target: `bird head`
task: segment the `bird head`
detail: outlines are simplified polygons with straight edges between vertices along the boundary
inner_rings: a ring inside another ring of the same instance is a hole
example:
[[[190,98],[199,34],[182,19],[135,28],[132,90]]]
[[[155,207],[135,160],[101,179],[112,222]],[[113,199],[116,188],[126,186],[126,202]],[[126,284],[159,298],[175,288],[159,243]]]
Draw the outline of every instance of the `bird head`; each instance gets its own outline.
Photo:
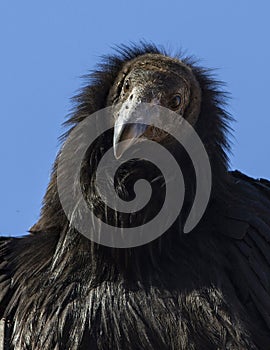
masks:
[[[180,121],[184,119],[192,125],[206,149],[212,168],[212,186],[211,199],[219,197],[224,199],[223,193],[227,193],[224,178],[227,174],[228,160],[226,152],[229,148],[227,137],[229,117],[224,108],[225,95],[220,88],[220,83],[216,81],[209,70],[200,67],[189,58],[181,57],[171,57],[165,52],[152,45],[144,44],[130,47],[123,46],[119,48],[118,54],[105,57],[99,68],[88,76],[86,84],[78,95],[74,97],[75,109],[66,123],[70,128],[64,136],[63,140],[70,135],[75,128],[97,112],[107,107],[112,107],[113,115],[113,125],[108,131],[95,140],[85,155],[85,160],[82,164],[83,168],[77,181],[81,181],[85,199],[97,216],[112,226],[128,227],[136,224],[142,217],[144,222],[150,221],[159,210],[162,197],[166,195],[158,168],[139,160],[127,162],[120,169],[113,180],[120,197],[127,201],[132,200],[134,196],[133,186],[137,178],[146,178],[153,187],[153,199],[144,211],[132,216],[125,213],[115,213],[109,206],[102,202],[96,189],[95,174],[100,160],[113,145],[115,158],[121,158],[128,148],[147,139],[162,143],[171,140],[166,132],[160,129],[158,130],[149,122],[147,113],[137,113],[143,104],[162,107],[174,112],[174,116],[179,116],[179,125],[175,117],[170,128],[181,128]],[[57,184],[57,172],[59,160],[59,155],[55,163],[50,183],[44,198],[44,203],[38,223],[31,228],[31,232],[63,232],[64,237],[66,227],[70,226],[59,199]],[[181,163],[181,167],[190,190],[186,191],[189,197],[185,198],[187,205],[183,204],[183,222],[189,212],[196,187],[194,180],[194,173],[190,159],[183,160],[182,148],[178,148],[175,153],[177,162]],[[69,158],[76,159],[76,152],[82,147],[77,147]],[[74,213],[81,217],[82,213],[77,210],[77,202],[74,206]],[[78,146],[82,140],[79,134]],[[150,172],[148,166],[152,168]]]
[[[142,115],[139,108],[142,103],[153,106],[158,105],[173,111],[186,119],[190,124],[195,125],[199,115],[201,100],[201,90],[199,84],[190,68],[184,63],[177,59],[175,59],[159,54],[145,54],[126,63],[123,68],[119,73],[108,95],[107,104],[113,106],[114,116],[114,133],[113,144],[115,157],[120,158],[127,148],[134,144],[139,142],[146,138],[158,142],[162,142],[169,137],[167,133],[152,126],[147,113]],[[177,125],[171,125],[173,129]]]

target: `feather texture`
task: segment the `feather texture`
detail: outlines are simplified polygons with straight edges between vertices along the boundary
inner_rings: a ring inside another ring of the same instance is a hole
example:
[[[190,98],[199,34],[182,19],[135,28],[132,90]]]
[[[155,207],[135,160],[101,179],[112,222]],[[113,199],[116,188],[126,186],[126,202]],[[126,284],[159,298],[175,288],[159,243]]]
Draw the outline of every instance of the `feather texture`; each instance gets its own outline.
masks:
[[[270,349],[270,183],[263,179],[256,180],[237,172],[228,172],[228,137],[230,117],[225,111],[226,95],[209,71],[197,66],[193,59],[181,57],[181,62],[191,69],[200,86],[202,97],[199,117],[195,127],[209,155],[213,174],[213,186],[210,201],[202,220],[190,234],[182,235],[183,219],[192,199],[194,176],[190,176],[190,196],[179,217],[163,236],[144,246],[125,249],[108,248],[91,242],[75,230],[69,223],[60,204],[56,182],[57,157],[44,200],[40,218],[32,228],[30,235],[19,238],[0,238],[0,317],[10,321],[9,349],[24,350],[48,350],[167,349],[198,350],[235,349]],[[62,138],[63,142],[72,129],[89,115],[108,105],[107,98],[117,79],[121,82],[123,67],[135,59],[147,54],[163,57],[169,56],[161,49],[143,43],[139,46],[119,47],[117,56],[105,57],[99,68],[88,76],[86,85],[75,99],[75,109],[66,124],[70,129]],[[93,173],[100,159],[112,142],[112,136],[109,132],[105,137],[99,139],[88,152],[87,175]],[[99,202],[94,189],[94,181],[83,177],[87,188],[86,198],[102,215],[109,216],[113,223],[118,223],[121,217],[111,215],[106,207]],[[126,180],[126,185],[130,178],[145,176],[144,167],[136,168],[131,162]],[[162,186],[159,176],[153,169],[147,172],[155,186]],[[147,215],[153,214],[153,205]],[[156,191],[156,204],[160,192]]]

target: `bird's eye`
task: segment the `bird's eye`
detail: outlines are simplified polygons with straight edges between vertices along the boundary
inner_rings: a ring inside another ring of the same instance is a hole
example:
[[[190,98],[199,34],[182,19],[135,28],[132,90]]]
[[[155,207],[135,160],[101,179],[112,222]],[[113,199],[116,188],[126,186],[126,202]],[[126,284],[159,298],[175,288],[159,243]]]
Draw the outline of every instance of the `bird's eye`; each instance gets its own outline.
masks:
[[[180,107],[182,100],[181,96],[180,95],[176,95],[170,100],[169,104],[169,108],[173,109],[171,110],[176,110]]]
[[[130,83],[129,80],[126,80],[124,84],[124,90],[123,88],[124,92],[125,94],[128,90],[129,92],[130,87]]]

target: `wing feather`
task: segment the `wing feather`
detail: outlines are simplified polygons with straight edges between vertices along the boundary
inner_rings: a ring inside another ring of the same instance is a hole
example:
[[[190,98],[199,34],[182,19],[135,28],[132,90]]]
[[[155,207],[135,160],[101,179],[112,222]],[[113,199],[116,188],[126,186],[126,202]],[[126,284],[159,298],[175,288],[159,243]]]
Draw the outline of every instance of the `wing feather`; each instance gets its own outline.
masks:
[[[236,192],[238,197],[235,203],[235,213],[232,207],[230,208],[228,216],[230,223],[234,220],[245,224],[245,232],[234,236],[230,232],[228,235],[234,239],[231,255],[232,260],[232,268],[230,272],[236,289],[243,298],[245,308],[249,311],[254,320],[260,316],[264,321],[264,330],[269,333],[270,327],[270,182],[262,179],[253,179],[238,172],[233,172],[232,174],[235,180]],[[256,314],[253,310],[257,310]],[[229,228],[234,231],[232,227]]]

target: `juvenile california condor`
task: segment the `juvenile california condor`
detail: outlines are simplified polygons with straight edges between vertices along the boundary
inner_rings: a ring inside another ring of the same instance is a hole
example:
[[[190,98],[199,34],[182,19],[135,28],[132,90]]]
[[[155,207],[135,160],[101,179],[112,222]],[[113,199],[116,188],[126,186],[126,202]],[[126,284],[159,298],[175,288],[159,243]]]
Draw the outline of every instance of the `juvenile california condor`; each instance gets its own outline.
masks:
[[[266,180],[255,180],[237,171],[229,172],[227,153],[229,149],[227,138],[229,117],[224,108],[226,95],[208,70],[200,68],[189,58],[170,57],[153,45],[142,44],[130,47],[123,46],[115,56],[106,57],[98,70],[90,74],[87,84],[75,98],[76,106],[67,124],[71,131],[93,113],[107,106],[120,106],[116,118],[123,118],[124,109],[126,120],[142,102],[165,107],[184,117],[194,128],[202,141],[208,154],[212,171],[212,190],[207,208],[198,225],[188,234],[183,234],[183,225],[190,210],[196,189],[194,172],[189,157],[173,138],[168,141],[164,135],[156,136],[154,128],[142,129],[140,125],[127,123],[120,128],[113,128],[96,140],[86,153],[80,179],[86,200],[96,216],[120,227],[151,219],[159,209],[165,195],[162,177],[156,168],[139,159],[127,163],[126,168],[116,174],[116,189],[125,201],[133,198],[132,188],[137,179],[144,178],[152,185],[151,205],[137,215],[129,214],[116,214],[102,202],[95,188],[95,170],[101,158],[109,148],[114,147],[115,157],[120,159],[127,150],[119,145],[119,140],[137,140],[143,137],[159,142],[173,152],[182,169],[187,184],[183,208],[172,226],[160,237],[144,245],[131,248],[111,248],[91,241],[77,231],[66,217],[60,202],[57,185],[57,168],[59,156],[56,160],[39,220],[31,229],[29,235],[19,238],[1,238],[0,277],[0,333],[1,349],[32,350],[44,350],[173,349],[191,350],[230,349],[270,349],[270,183]],[[76,159],[76,148],[69,157]],[[100,229],[89,225],[89,231]],[[77,211],[74,203],[74,215],[81,215]]]

